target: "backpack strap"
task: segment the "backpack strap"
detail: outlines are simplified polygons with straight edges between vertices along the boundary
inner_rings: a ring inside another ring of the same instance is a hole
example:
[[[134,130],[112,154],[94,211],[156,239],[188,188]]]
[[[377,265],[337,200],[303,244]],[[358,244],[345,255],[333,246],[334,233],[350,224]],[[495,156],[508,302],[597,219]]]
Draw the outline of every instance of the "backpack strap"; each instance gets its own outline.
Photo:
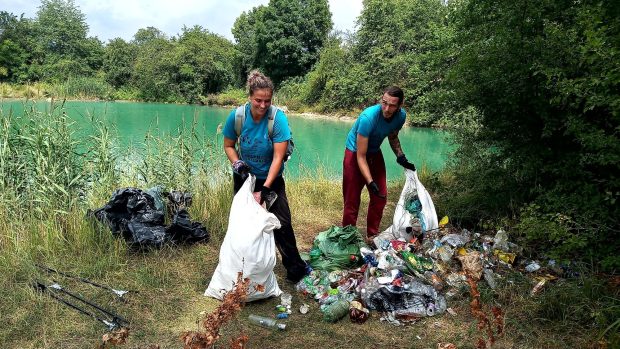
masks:
[[[240,137],[244,122],[246,117],[245,112],[248,102],[247,102],[243,105],[238,107],[235,112],[235,125],[234,123],[235,132],[237,136],[237,150],[239,154],[239,157],[242,158],[240,141]]]
[[[241,132],[245,118],[245,111],[248,104],[248,102],[247,101],[244,105],[240,106],[236,109],[235,116],[235,131],[238,139],[240,136]]]
[[[273,130],[275,119],[276,114],[279,109],[275,106],[271,105],[268,111],[268,134],[270,138],[273,138]]]

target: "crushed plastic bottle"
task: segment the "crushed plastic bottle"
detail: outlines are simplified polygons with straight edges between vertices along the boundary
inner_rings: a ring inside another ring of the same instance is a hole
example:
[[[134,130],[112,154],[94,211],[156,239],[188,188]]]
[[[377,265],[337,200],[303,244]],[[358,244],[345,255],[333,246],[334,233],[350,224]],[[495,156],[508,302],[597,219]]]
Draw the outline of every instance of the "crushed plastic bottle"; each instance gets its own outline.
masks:
[[[350,303],[346,300],[339,300],[327,306],[323,311],[324,313],[323,319],[327,322],[332,322],[332,323],[336,322],[348,314],[349,314],[349,309]]]
[[[251,324],[252,323],[266,328],[284,330],[286,329],[286,324],[280,323],[279,323],[274,319],[266,317],[253,314],[250,314],[248,318]]]
[[[530,273],[537,271],[541,268],[540,264],[534,261],[535,262],[533,262],[529,264],[525,267],[525,270]]]
[[[501,230],[498,230],[494,238],[493,239],[493,248],[496,249],[504,251],[508,251],[509,250],[508,241],[508,235],[505,231],[500,229]]]
[[[451,260],[454,253],[454,251],[448,246],[442,246],[437,249],[437,252],[442,261],[447,262],[448,262]]]
[[[292,304],[292,296],[290,293],[286,292],[285,292],[280,295],[281,303],[281,305],[285,307],[290,307]]]
[[[470,241],[469,237],[467,236],[456,234],[449,234],[445,236],[439,240],[443,243],[446,243],[454,247],[458,247],[463,246]]]
[[[496,288],[496,284],[493,271],[491,269],[485,268],[483,271],[483,276],[485,280],[491,289],[495,289]]]

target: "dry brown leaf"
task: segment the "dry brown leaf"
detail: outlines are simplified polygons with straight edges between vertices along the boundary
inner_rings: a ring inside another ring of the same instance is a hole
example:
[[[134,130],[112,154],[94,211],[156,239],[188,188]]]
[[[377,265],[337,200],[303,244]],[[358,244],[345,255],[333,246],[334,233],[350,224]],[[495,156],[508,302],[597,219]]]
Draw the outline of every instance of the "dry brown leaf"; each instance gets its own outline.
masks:
[[[478,285],[482,272],[482,265],[479,252],[471,252],[466,255],[457,257],[460,261],[467,277],[467,282],[470,287],[470,294],[472,299],[470,303],[470,307],[473,317],[477,319],[477,329],[483,334],[486,329],[486,340],[482,337],[478,338],[475,346],[480,349],[490,347],[494,344],[497,336],[503,335],[504,327],[504,319],[502,310],[498,307],[492,307],[493,319],[493,324],[491,322],[483,310],[478,289]],[[495,326],[496,333],[495,335],[493,325]]]
[[[499,336],[503,335],[505,326],[505,322],[503,312],[501,308],[493,306],[491,310],[494,316],[494,323],[496,327],[497,333],[498,337]]]
[[[243,349],[245,348],[245,344],[248,342],[249,338],[247,335],[243,334],[236,338],[231,340],[230,347],[232,349]]]
[[[455,345],[451,343],[438,343],[437,349],[457,349],[456,345]]]
[[[126,340],[129,335],[129,329],[124,327],[123,327],[119,329],[103,335],[102,338],[103,344],[102,348],[106,348],[104,347],[109,344],[112,345],[119,345],[124,344]]]

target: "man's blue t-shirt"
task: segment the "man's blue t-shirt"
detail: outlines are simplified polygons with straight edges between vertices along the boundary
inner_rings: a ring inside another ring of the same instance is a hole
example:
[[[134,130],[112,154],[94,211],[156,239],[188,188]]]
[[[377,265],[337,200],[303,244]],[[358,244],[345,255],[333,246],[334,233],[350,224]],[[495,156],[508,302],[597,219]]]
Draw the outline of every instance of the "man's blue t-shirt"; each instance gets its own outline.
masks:
[[[361,113],[348,134],[346,142],[346,148],[353,152],[357,151],[357,135],[359,134],[368,139],[368,148],[367,153],[377,153],[384,139],[391,133],[401,129],[405,122],[406,118],[406,113],[402,108],[393,114],[391,122],[387,122],[382,115],[381,105],[378,104],[367,108]]]
[[[257,124],[252,118],[249,103],[245,110],[245,118],[242,129],[240,133],[240,157],[251,169],[251,173],[255,175],[258,179],[266,179],[273,159],[273,143],[277,143],[288,141],[291,137],[291,132],[289,127],[287,118],[283,111],[278,110],[275,116],[274,121],[272,137],[270,138],[268,132],[268,118],[266,114]],[[235,131],[235,120],[236,108],[229,115],[225,123],[223,130],[224,137],[233,140],[237,140],[237,135]],[[284,168],[284,163],[280,170],[279,174],[281,174]]]

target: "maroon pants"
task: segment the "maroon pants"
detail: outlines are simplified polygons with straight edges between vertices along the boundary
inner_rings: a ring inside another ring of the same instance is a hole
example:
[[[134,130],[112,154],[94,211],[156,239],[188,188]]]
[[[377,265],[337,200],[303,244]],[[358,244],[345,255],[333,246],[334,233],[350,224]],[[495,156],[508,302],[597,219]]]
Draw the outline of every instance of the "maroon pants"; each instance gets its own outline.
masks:
[[[362,175],[358,166],[356,153],[346,149],[343,162],[343,192],[344,204],[342,224],[343,227],[350,225],[356,226],[361,198],[361,194],[362,190],[367,183]],[[367,234],[369,238],[379,233],[379,228],[384,208],[387,202],[387,198],[381,198],[369,192],[370,199],[367,218]],[[367,154],[366,160],[367,160],[373,181],[378,185],[380,193],[387,197],[386,170],[383,156],[381,151],[373,154]]]

